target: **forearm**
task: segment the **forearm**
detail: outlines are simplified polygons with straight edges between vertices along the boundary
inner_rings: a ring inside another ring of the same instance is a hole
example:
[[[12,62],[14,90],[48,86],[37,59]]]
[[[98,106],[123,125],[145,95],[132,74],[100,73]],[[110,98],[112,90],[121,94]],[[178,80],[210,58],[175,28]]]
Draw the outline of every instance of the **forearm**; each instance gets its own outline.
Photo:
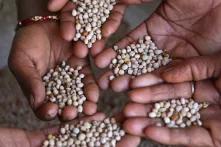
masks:
[[[29,142],[26,134],[25,131],[18,129],[2,128],[0,128],[0,146],[5,147],[30,147],[30,143]]]
[[[16,0],[18,16],[18,20],[29,18],[33,16],[40,15],[48,15],[53,13],[49,12],[47,8],[48,0]]]

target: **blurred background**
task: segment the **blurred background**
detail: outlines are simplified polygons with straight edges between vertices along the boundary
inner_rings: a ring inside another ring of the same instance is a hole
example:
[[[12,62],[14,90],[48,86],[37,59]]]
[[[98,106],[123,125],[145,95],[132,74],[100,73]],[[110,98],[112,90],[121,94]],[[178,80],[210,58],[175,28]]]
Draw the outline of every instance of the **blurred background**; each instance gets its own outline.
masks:
[[[16,9],[14,0],[0,0],[0,127],[17,127],[31,130],[46,127],[49,125],[58,123],[58,121],[56,120],[52,122],[43,122],[37,119],[32,111],[29,106],[26,99],[23,95],[16,81],[13,76],[8,69],[7,65],[7,61],[10,50],[11,44],[15,33],[16,19]],[[154,2],[148,4],[142,5],[132,6],[128,8],[122,24],[119,30],[115,35],[110,38],[109,44],[115,42],[121,38],[129,32],[149,16],[157,7],[160,3],[160,0],[154,0]],[[99,105],[101,110],[106,112],[110,115],[110,110],[112,110],[111,113],[115,113],[121,110],[123,106],[126,102],[126,98],[124,94],[113,93],[111,90],[102,93],[102,100]],[[142,147],[146,146],[151,147],[163,146],[149,141],[143,141],[140,146]]]

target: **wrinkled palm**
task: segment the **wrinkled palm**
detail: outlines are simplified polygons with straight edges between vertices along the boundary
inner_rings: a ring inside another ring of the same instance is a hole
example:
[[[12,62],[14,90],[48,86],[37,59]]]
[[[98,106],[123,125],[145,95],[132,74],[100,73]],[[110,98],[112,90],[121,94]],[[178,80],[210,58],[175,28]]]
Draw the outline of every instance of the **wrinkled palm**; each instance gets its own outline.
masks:
[[[150,35],[159,48],[161,48],[168,52],[173,58],[184,59],[191,57],[203,55],[208,55],[216,53],[221,50],[221,30],[220,26],[221,20],[220,18],[221,14],[221,2],[218,0],[192,0],[188,1],[184,0],[164,0],[161,4],[157,10],[152,14],[152,16],[145,21],[139,26],[120,41],[116,44],[120,47],[124,47],[133,42],[147,34]],[[116,55],[113,49],[109,48],[102,51],[95,57],[95,62],[98,67],[103,68],[108,66],[111,61]],[[119,91],[127,89],[129,84],[128,77],[119,77],[111,82],[111,87],[115,90]],[[109,84],[108,76],[110,75],[110,72],[106,72],[100,79],[99,84],[101,88],[106,89]]]
[[[86,76],[84,81],[85,87],[84,91],[88,101],[84,103],[84,113],[90,115],[95,113],[97,108],[96,103],[98,99],[99,95],[99,90],[94,80],[86,59],[80,59],[75,57],[72,52],[71,47],[71,43],[64,40],[60,37],[58,24],[53,22],[48,23],[41,23],[28,26],[20,29],[16,34],[13,44],[12,49],[9,60],[9,65],[12,71],[16,77],[19,83],[23,89],[30,102],[32,107],[35,111],[38,116],[42,119],[52,119],[57,115],[58,107],[56,104],[46,103],[45,94],[45,88],[42,81],[42,76],[51,68],[53,68],[64,60],[68,61],[71,66],[75,67],[82,64],[83,68],[82,72],[84,72]],[[72,107],[65,107],[61,117],[65,120],[70,120],[76,117],[76,108]]]

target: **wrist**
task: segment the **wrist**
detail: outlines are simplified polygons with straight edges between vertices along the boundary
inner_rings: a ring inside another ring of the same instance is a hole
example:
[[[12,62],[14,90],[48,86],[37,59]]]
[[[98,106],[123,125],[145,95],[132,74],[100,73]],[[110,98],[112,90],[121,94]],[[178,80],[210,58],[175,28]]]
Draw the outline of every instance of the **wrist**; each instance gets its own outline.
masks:
[[[16,0],[18,16],[18,20],[22,20],[35,16],[44,16],[51,15],[55,15],[57,14],[48,11],[47,6],[48,0]]]

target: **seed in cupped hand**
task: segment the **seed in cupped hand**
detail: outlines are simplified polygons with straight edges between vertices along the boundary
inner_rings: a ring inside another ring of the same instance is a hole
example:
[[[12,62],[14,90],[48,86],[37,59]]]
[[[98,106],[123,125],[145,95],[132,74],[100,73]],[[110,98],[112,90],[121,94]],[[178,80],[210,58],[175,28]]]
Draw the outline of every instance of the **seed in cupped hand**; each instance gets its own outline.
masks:
[[[59,114],[61,114],[62,110],[65,106],[71,106],[76,107],[79,113],[83,112],[83,105],[86,100],[86,96],[85,96],[83,91],[84,85],[82,81],[84,79],[85,75],[81,73],[80,72],[82,68],[81,66],[75,67],[77,68],[72,68],[71,66],[67,65],[65,61],[63,61],[61,65],[58,65],[55,69],[51,69],[43,78],[44,86],[45,84],[46,93],[46,97],[47,101],[58,104],[59,110]]]
[[[124,75],[130,75],[134,77],[150,72],[151,72],[159,68],[168,64],[171,60],[168,54],[162,50],[158,48],[157,47],[151,39],[150,36],[144,36],[144,38],[138,40],[138,43],[134,44],[134,43],[129,45],[126,47],[121,49],[117,46],[114,46],[113,48],[117,54],[110,64],[109,68],[113,71],[113,75],[109,76],[109,80],[112,80],[117,77]]]
[[[87,46],[89,48],[91,48],[93,44],[94,43],[98,40],[102,40],[102,33],[101,28],[103,24],[107,21],[113,8],[116,3],[116,0],[72,0],[73,4],[74,2],[76,6],[77,7],[72,10],[72,14],[75,18],[75,32],[76,30],[75,36],[73,40],[76,41],[80,40],[84,42]]]
[[[93,121],[89,122],[85,121],[80,121],[79,123],[75,124],[67,124],[60,128],[60,133],[59,131],[58,135],[53,135],[49,134],[48,137],[42,144],[43,147],[101,147],[99,146],[108,147],[116,147],[117,142],[119,142],[125,134],[125,131],[120,128],[116,122],[117,121],[113,118],[106,118],[105,120],[101,121]]]
[[[149,114],[149,117],[152,118],[157,118],[161,119],[161,127],[164,123],[164,125],[170,128],[184,128],[194,126],[202,126],[203,124],[201,120],[200,121],[201,115],[200,117],[200,112],[202,109],[206,109],[209,105],[208,103],[199,103],[193,100],[194,99],[181,98],[179,99],[174,99],[166,101],[160,102],[154,104],[154,108],[152,110]]]

